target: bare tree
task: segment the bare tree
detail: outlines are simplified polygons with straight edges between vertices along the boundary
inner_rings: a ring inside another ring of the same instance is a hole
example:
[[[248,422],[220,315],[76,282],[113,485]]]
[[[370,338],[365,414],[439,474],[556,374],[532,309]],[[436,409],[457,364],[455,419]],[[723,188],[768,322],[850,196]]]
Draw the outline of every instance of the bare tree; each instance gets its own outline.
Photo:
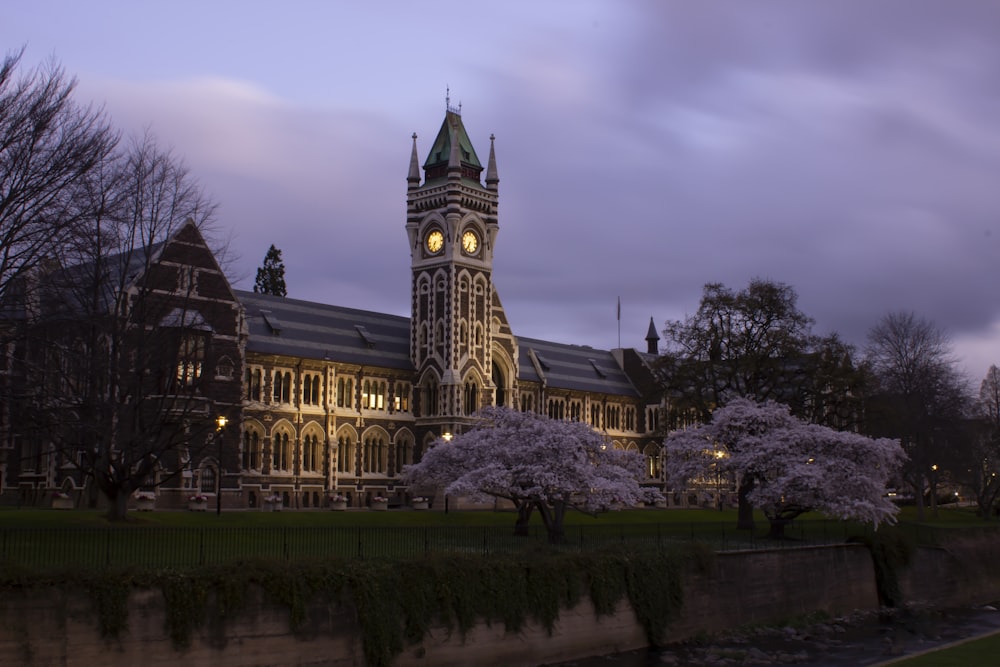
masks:
[[[4,302],[8,289],[46,257],[83,221],[90,218],[89,201],[85,195],[89,180],[115,149],[118,137],[103,112],[74,102],[75,79],[68,79],[61,68],[52,63],[19,76],[22,50],[5,57],[0,67],[0,303]]]
[[[876,381],[876,391],[871,398],[868,411],[869,429],[875,434],[899,438],[909,458],[902,471],[903,481],[912,488],[918,506],[918,516],[923,517],[925,504],[924,495],[929,491],[932,508],[936,510],[937,486],[944,471],[942,466],[949,456],[949,449],[959,445],[963,436],[963,422],[969,407],[969,393],[951,353],[951,343],[946,333],[930,321],[917,317],[913,312],[894,312],[886,314],[869,332],[866,356]]]
[[[238,388],[217,406],[211,397],[209,369],[222,358],[238,361],[236,348],[225,354],[211,334],[224,331],[235,332],[238,315],[205,296],[206,290],[226,283],[210,251],[197,249],[203,241],[199,229],[211,221],[214,209],[183,166],[169,151],[161,150],[148,133],[96,170],[87,193],[93,216],[87,225],[78,226],[63,248],[62,267],[48,271],[38,289],[37,313],[25,323],[24,349],[26,386],[31,389],[23,396],[23,433],[44,428],[35,438],[48,440],[58,467],[76,466],[87,484],[110,500],[110,517],[124,518],[129,497],[134,491],[166,482],[185,471],[213,443],[215,415],[236,403]],[[226,345],[235,347],[235,335]]]
[[[965,457],[965,465],[960,468],[964,485],[971,490],[976,499],[978,512],[985,519],[992,515],[1000,497],[1000,369],[995,365],[991,365],[981,383],[976,418],[970,421],[969,426],[970,433],[968,450]]]

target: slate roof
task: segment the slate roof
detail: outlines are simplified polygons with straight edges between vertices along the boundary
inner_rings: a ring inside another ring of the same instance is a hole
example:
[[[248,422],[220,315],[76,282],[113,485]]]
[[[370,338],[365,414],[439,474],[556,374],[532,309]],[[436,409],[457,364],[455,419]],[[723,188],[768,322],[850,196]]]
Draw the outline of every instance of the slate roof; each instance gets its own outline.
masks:
[[[593,348],[518,337],[519,353],[519,373],[521,380],[540,382],[544,379],[548,387],[636,397],[639,393],[610,352]]]
[[[325,359],[369,366],[414,371],[409,354],[410,319],[405,317],[235,290],[235,294],[244,306],[249,327],[248,351],[260,354],[272,354],[314,359]],[[527,338],[518,338],[520,378],[525,381],[544,382],[550,388],[584,391],[634,397],[639,394],[610,351]]]
[[[263,354],[273,354],[314,359],[326,359],[348,363],[414,371],[409,354],[409,318],[238,290],[233,291],[244,307],[249,329],[248,351]]]

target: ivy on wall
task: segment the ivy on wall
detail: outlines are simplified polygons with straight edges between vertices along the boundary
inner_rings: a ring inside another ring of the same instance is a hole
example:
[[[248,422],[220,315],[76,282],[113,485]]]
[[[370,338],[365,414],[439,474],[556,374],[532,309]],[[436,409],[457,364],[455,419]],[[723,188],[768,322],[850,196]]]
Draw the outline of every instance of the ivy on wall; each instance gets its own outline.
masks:
[[[133,590],[161,590],[165,606],[165,629],[177,649],[186,648],[197,631],[214,646],[224,648],[226,623],[246,612],[259,594],[265,603],[288,608],[291,633],[306,639],[315,630],[309,612],[318,608],[352,609],[356,615],[367,665],[388,667],[402,650],[425,639],[432,627],[443,626],[464,636],[478,623],[502,624],[507,632],[516,632],[532,621],[552,632],[561,610],[575,606],[585,595],[591,599],[598,615],[610,615],[621,600],[628,599],[653,645],[662,641],[670,622],[683,606],[681,579],[690,567],[704,571],[711,563],[711,552],[690,545],[681,550],[572,553],[545,550],[501,556],[458,554],[406,560],[328,560],[308,562],[258,561],[182,570],[111,569],[99,572],[34,573],[24,570],[0,570],[0,589],[27,591],[46,587],[87,592],[102,636],[112,641],[128,630],[128,599]]]

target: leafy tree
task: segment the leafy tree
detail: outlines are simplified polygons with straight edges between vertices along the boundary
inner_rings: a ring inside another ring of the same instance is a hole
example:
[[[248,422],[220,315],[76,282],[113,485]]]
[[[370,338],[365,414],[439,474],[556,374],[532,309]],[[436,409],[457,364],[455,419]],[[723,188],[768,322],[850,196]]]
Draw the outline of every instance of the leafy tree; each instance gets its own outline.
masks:
[[[262,266],[258,268],[253,292],[258,293],[283,297],[287,295],[287,291],[284,277],[285,269],[281,256],[281,251],[272,244],[266,254]]]
[[[824,338],[812,334],[812,320],[797,308],[797,293],[789,285],[755,278],[744,291],[734,292],[718,282],[705,285],[698,311],[684,320],[668,322],[665,331],[665,353],[658,364],[669,401],[666,423],[673,428],[710,421],[714,410],[737,397],[778,401],[790,406],[793,413],[807,420],[840,428],[850,427],[858,412],[864,377],[853,365],[851,348],[834,335]],[[739,502],[739,528],[753,527],[752,507],[747,498],[750,486],[737,478]]]
[[[902,470],[902,479],[912,490],[916,499],[919,517],[924,517],[925,493],[929,492],[932,509],[936,510],[937,485],[942,473],[942,465],[956,449],[967,445],[964,424],[970,409],[969,392],[952,356],[950,340],[944,332],[930,321],[917,317],[913,312],[890,312],[869,331],[866,358],[874,377],[874,392],[868,399],[866,428],[871,434],[899,438],[909,458]]]
[[[714,475],[735,476],[749,487],[748,498],[770,519],[770,537],[782,537],[784,526],[805,512],[819,511],[831,516],[874,523],[893,522],[897,507],[886,498],[886,482],[906,457],[896,440],[871,438],[803,421],[793,416],[787,406],[770,401],[760,403],[740,397],[714,412],[711,423],[673,432],[665,441],[668,478],[689,481]]]
[[[73,97],[76,81],[68,78],[55,63],[20,76],[18,71],[23,53],[23,49],[6,57],[0,64],[0,303],[9,289],[63,243],[82,220],[90,219],[89,200],[85,195],[96,172],[117,146],[118,137],[101,111],[75,104]]]
[[[404,482],[416,487],[441,486],[446,494],[466,495],[477,500],[499,498],[511,501],[517,510],[516,533],[525,534],[533,510],[539,510],[551,543],[564,541],[564,514],[570,507],[585,512],[596,512],[616,502],[631,505],[660,498],[659,492],[639,486],[644,464],[641,454],[613,449],[604,437],[584,423],[554,420],[538,414],[491,406],[479,413],[480,421],[467,432],[456,436],[449,442],[440,440],[424,453],[420,462],[404,468]]]

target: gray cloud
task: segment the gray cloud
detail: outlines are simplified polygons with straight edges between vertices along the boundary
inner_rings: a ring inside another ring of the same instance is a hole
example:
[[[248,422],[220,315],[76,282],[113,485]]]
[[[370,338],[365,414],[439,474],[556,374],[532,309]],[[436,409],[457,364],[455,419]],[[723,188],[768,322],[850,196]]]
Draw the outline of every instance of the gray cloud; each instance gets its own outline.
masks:
[[[241,40],[254,19],[243,15],[224,42],[225,57],[215,61],[206,38],[218,17],[207,15],[195,53],[184,55],[185,69],[159,81],[116,83],[111,75],[81,77],[81,92],[106,103],[121,126],[152,129],[179,152],[221,204],[220,225],[233,231],[237,282],[247,288],[269,244],[283,248],[291,296],[401,314],[409,310],[409,254],[404,234],[405,176],[413,130],[423,158],[442,120],[444,85],[449,84],[482,159],[495,132],[501,180],[501,227],[494,278],[516,332],[605,348],[617,345],[616,299],[622,297],[621,344],[642,347],[650,315],[658,325],[695,310],[705,281],[741,288],[754,276],[790,283],[821,331],[837,331],[856,344],[887,310],[910,309],[950,329],[972,377],[981,379],[990,363],[1000,363],[1000,201],[995,193],[1000,169],[1000,4],[984,1],[889,0],[878,2],[735,4],[581,1],[572,15],[525,1],[460,13],[400,9],[404,18],[387,24],[384,11],[321,9],[305,23],[269,14],[278,43],[263,64],[254,39]],[[335,40],[320,29],[334,25]]]

